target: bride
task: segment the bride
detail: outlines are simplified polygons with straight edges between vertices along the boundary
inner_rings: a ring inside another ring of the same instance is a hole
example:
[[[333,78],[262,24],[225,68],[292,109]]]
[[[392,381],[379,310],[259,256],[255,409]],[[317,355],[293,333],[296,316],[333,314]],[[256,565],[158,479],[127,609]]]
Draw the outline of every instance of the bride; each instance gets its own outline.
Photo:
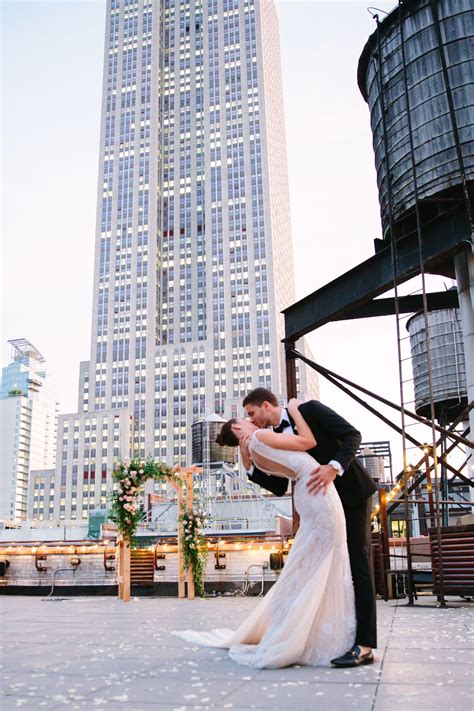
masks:
[[[290,552],[278,580],[241,626],[237,630],[219,629],[208,632],[186,630],[172,632],[190,643],[229,649],[229,655],[235,662],[259,668],[279,668],[295,664],[312,665],[329,665],[330,660],[345,653],[354,644],[356,624],[353,586],[346,540],[345,519],[341,502],[332,483],[326,494],[312,495],[305,485],[306,478],[314,471],[315,461],[305,450],[312,448],[316,443],[309,427],[298,409],[300,402],[293,398],[288,405],[288,411],[294,421],[298,434],[279,434],[267,429],[259,429],[247,419],[232,419],[225,423],[216,441],[221,445],[240,446],[246,467],[252,462],[267,473],[287,478],[295,482],[294,505],[300,516],[300,525]]]

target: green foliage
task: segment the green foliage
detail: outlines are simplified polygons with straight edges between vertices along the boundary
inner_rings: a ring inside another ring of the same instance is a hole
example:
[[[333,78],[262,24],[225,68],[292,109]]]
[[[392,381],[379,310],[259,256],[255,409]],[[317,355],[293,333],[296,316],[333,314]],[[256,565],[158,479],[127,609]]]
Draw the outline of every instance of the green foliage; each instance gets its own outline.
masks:
[[[183,555],[184,565],[187,571],[191,565],[192,567],[196,593],[201,597],[205,597],[204,582],[205,567],[208,555],[207,545],[202,534],[204,526],[207,525],[207,519],[202,504],[196,501],[193,510],[189,511],[183,506],[180,518],[183,534],[182,540],[183,544]]]
[[[136,458],[129,462],[121,462],[113,474],[114,484],[114,490],[111,495],[112,505],[112,520],[116,523],[119,533],[133,545],[137,526],[142,517],[138,504],[138,499],[141,488],[145,481],[151,478],[155,480],[162,481],[173,479],[180,483],[179,478],[170,466],[160,463],[156,463],[151,457],[145,461]]]

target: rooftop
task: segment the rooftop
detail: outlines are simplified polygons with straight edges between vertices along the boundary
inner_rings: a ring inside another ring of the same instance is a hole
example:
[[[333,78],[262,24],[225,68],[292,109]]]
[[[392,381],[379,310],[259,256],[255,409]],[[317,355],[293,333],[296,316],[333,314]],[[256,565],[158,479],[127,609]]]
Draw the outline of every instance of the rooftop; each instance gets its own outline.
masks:
[[[12,347],[12,355],[14,361],[24,361],[28,362],[30,360],[41,363],[45,362],[44,358],[31,342],[24,338],[9,340],[8,342]]]
[[[260,670],[239,666],[228,659],[225,650],[194,647],[169,634],[174,629],[207,629],[239,624],[258,603],[258,599],[227,597],[192,601],[173,598],[135,598],[128,604],[111,597],[82,597],[51,599],[5,595],[0,598],[2,633],[1,709],[7,711],[20,707],[27,711],[62,709],[126,710],[133,711],[208,709],[242,709],[340,710],[356,708],[360,711],[391,711],[398,708],[408,711],[463,711],[474,706],[473,678],[474,652],[472,645],[473,609],[468,602],[450,600],[448,609],[437,609],[435,598],[422,598],[414,608],[408,608],[405,600],[379,601],[379,645],[376,664],[354,670],[296,667],[277,670]]]

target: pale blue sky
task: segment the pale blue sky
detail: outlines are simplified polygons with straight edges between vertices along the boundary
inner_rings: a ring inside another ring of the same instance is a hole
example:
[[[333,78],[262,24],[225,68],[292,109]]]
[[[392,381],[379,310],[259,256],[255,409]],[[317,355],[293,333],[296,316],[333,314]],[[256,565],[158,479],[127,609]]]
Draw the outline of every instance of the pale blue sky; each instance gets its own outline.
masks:
[[[90,330],[105,1],[29,2],[2,0],[2,96],[3,297],[2,364],[9,362],[8,338],[27,337],[44,355],[57,383],[62,412],[75,411],[79,361],[89,358]],[[296,276],[299,299],[373,254],[372,239],[380,234],[379,213],[368,109],[359,92],[356,80],[357,60],[375,24],[362,2],[305,2],[277,0],[280,22]],[[314,354],[321,363],[395,400],[398,395],[394,320],[386,318],[328,325],[309,338]],[[365,439],[385,439],[391,437],[385,426],[326,384],[321,384],[322,399],[361,428]],[[395,2],[378,2],[380,9],[391,9]]]

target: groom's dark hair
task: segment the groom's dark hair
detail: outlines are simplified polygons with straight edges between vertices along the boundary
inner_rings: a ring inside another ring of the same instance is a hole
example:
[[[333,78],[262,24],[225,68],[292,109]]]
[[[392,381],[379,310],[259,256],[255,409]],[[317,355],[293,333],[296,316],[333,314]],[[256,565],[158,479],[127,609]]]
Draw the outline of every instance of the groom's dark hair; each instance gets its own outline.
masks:
[[[247,394],[242,403],[243,407],[247,405],[254,405],[261,406],[265,401],[269,403],[274,406],[278,406],[278,401],[275,395],[269,390],[263,387],[259,387],[252,390]]]

